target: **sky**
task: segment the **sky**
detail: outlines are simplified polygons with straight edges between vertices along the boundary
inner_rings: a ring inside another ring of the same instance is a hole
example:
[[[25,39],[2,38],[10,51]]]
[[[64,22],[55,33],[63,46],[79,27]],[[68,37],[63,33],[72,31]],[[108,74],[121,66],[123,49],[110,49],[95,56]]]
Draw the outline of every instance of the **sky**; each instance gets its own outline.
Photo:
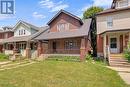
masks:
[[[60,10],[63,9],[70,12],[75,15],[81,18],[82,18],[82,15],[84,11],[88,8],[92,6],[100,6],[106,8],[110,8],[112,1],[113,0],[15,0],[15,14],[13,15],[1,15],[0,13],[0,27],[7,26],[13,26],[11,27],[15,26],[16,23],[20,20],[22,20],[30,23],[40,27],[43,26],[45,26],[48,21]]]

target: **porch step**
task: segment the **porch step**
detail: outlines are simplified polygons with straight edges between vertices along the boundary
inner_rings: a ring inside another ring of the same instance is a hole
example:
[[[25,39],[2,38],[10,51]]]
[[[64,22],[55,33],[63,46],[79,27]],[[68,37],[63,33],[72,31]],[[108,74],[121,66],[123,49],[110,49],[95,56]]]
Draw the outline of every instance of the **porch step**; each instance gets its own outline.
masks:
[[[128,60],[123,57],[123,54],[111,54],[110,57],[109,61],[110,65],[110,66],[119,67],[130,67],[130,63],[128,63]]]

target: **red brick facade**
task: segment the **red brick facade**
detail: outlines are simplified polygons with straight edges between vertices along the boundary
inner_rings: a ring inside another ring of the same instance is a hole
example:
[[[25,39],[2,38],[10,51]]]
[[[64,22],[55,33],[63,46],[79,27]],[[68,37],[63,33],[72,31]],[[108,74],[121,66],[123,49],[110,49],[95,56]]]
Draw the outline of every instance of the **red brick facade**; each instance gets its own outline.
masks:
[[[103,53],[103,37],[102,37],[99,35],[97,35],[97,53]]]
[[[61,14],[49,25],[50,27],[51,32],[58,32],[57,28],[57,24],[68,23],[69,23],[69,27],[70,31],[72,31],[76,29],[80,29],[79,28],[81,25],[79,21],[70,16],[63,13]]]
[[[14,34],[15,33],[8,31],[10,32],[0,32],[0,39],[6,39],[13,36]],[[0,44],[0,52],[3,52],[3,44]]]

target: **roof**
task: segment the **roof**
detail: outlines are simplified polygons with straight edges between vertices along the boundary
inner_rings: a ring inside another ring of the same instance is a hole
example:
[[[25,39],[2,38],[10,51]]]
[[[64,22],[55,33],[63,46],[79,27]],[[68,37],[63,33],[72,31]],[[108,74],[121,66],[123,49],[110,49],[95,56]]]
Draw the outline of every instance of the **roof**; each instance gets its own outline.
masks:
[[[47,26],[43,27],[41,27],[41,29],[36,33],[32,35],[27,36],[15,37],[14,36],[3,40],[2,41],[1,43],[5,43],[14,42],[19,42],[32,40],[37,36],[42,33],[46,32],[47,31],[49,27]]]
[[[88,35],[91,23],[91,19],[87,19],[83,21],[83,24],[79,29],[71,31],[67,31],[57,32],[51,32],[43,33],[36,37],[35,39],[38,40],[43,40],[56,39],[69,38],[78,37],[87,36]]]
[[[5,26],[0,29],[0,33],[9,32],[14,32],[12,31],[13,27],[7,26]]]
[[[101,33],[100,34],[100,35],[105,33],[116,32],[116,33],[119,32],[124,32],[128,31],[126,32],[130,31],[130,29],[118,29],[114,30],[108,30]]]
[[[66,14],[76,19],[82,24],[83,24],[82,20],[78,17],[72,14],[71,13],[64,10],[60,10],[48,23],[46,24],[50,25],[53,21],[54,20],[62,13]]]
[[[13,31],[17,28],[18,25],[22,23],[23,24],[28,27],[36,30],[39,31],[39,27],[33,25],[24,21],[21,20],[14,26]]]
[[[128,7],[122,8],[112,9],[108,9],[101,12],[96,15],[100,15],[110,13],[117,12],[121,11],[130,10],[130,6]]]

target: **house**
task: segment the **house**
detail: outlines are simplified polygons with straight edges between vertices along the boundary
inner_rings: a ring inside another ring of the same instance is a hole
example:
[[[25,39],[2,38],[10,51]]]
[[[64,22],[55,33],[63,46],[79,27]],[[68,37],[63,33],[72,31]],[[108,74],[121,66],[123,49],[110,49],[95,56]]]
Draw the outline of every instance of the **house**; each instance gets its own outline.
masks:
[[[0,52],[3,52],[3,40],[8,38],[12,37],[14,33],[13,33],[12,29],[14,28],[7,26],[3,27],[0,29]]]
[[[97,14],[97,53],[100,58],[102,56],[106,58],[108,53],[113,54],[120,54],[124,52],[122,51],[126,48],[127,48],[128,43],[130,40],[130,0],[113,0],[113,1],[112,5],[110,9],[104,10],[104,11]]]
[[[91,48],[89,36],[89,32],[91,23],[91,19],[82,20],[78,17],[64,10],[60,10],[47,24],[49,27],[49,31],[48,29],[47,33],[42,33],[34,39],[39,41],[38,50],[39,56],[41,55],[56,54],[61,55],[59,54],[72,55],[79,55],[82,61],[88,51],[91,51]],[[48,49],[44,49],[46,48],[41,44],[46,44],[42,42],[45,41],[48,45]]]
[[[48,28],[46,27],[37,27],[33,25],[23,21],[19,21],[12,29],[12,31],[14,34],[12,37],[8,38],[4,38],[2,41],[3,47],[3,51],[4,53],[9,55],[18,54],[23,55],[21,56],[29,58],[33,57],[37,57],[37,42],[32,39],[34,38],[38,35],[43,32]]]

